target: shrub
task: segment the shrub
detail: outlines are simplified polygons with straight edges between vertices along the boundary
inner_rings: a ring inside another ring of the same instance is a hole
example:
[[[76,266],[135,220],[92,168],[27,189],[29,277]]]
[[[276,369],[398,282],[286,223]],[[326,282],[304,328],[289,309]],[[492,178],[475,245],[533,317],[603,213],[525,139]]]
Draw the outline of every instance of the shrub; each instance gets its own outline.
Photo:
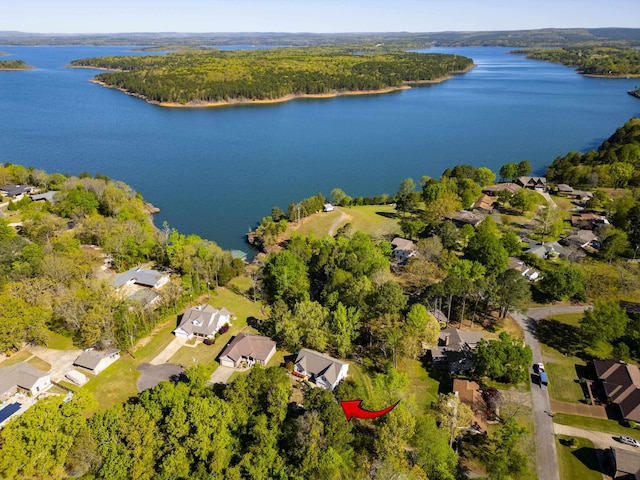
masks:
[[[228,324],[224,324],[219,330],[219,332],[221,335],[226,333],[229,329],[229,325]]]
[[[633,420],[629,420],[628,423],[629,427],[633,429],[634,429],[638,428],[638,424],[634,421]]]
[[[287,371],[292,372],[293,372],[294,368],[294,363],[290,360],[289,360],[285,363],[285,367]]]
[[[215,342],[215,338],[205,338],[203,342],[206,345],[213,345]]]

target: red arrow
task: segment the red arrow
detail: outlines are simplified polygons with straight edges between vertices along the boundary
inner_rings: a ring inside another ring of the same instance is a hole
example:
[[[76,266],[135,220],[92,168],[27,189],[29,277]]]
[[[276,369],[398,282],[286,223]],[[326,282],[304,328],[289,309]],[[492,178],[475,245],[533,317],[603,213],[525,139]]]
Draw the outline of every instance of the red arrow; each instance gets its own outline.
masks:
[[[378,411],[369,411],[361,408],[362,400],[352,400],[348,401],[340,401],[341,406],[344,411],[347,421],[350,421],[351,417],[362,418],[376,418],[385,415],[396,407],[400,400],[399,400],[394,404],[382,410]]]

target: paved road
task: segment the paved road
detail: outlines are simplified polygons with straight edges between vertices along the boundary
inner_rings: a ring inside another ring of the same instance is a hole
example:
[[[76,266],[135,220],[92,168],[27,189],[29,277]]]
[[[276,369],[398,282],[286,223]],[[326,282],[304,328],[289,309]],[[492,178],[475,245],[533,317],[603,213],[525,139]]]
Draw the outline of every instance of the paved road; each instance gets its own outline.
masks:
[[[546,387],[540,387],[536,381],[534,384],[534,377],[530,375],[533,412],[534,419],[537,453],[538,476],[539,480],[559,480],[559,471],[552,418],[549,413],[551,409],[548,394]],[[566,306],[568,307],[549,307],[529,309],[527,315],[517,314],[511,315],[518,322],[524,333],[525,341],[532,349],[534,363],[541,362],[542,358],[540,346],[535,334],[537,320],[554,314],[583,312],[586,307]]]

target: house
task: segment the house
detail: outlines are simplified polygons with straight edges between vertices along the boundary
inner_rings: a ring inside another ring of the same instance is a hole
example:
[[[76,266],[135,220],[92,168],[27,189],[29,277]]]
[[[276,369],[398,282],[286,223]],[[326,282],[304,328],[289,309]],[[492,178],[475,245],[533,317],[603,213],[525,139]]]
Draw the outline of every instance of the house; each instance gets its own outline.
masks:
[[[571,216],[571,223],[573,227],[581,229],[592,229],[601,226],[610,224],[606,217],[590,212]]]
[[[448,318],[440,309],[436,308],[432,309],[429,309],[428,312],[433,315],[438,323],[448,323]]]
[[[235,250],[231,250],[231,253],[232,259],[239,259],[246,263],[248,254],[245,252],[241,250],[233,249]]]
[[[473,205],[473,211],[477,210],[483,213],[489,213],[487,214],[493,213],[495,201],[487,194],[483,194]]]
[[[466,224],[470,224],[475,228],[480,225],[487,215],[477,212],[472,212],[464,210],[454,212],[456,213],[452,215],[446,216],[445,218],[449,219],[455,224],[460,227]]]
[[[562,246],[557,242],[550,242],[540,245],[533,245],[532,247],[525,251],[525,253],[530,253],[537,256],[539,258],[553,258],[557,256],[564,258],[569,258],[572,252]]]
[[[469,370],[473,367],[473,351],[484,335],[480,332],[469,332],[460,330],[454,327],[445,329],[440,332],[438,346],[430,350],[431,356],[435,366],[445,368],[451,373]]]
[[[117,289],[125,285],[138,285],[151,288],[160,288],[169,281],[169,275],[156,270],[148,269],[140,267],[134,267],[127,271],[117,275],[111,279],[111,284]]]
[[[543,192],[547,192],[547,181],[545,177],[540,177],[522,176],[515,179],[514,183],[524,188],[527,188],[535,190],[539,190]]]
[[[340,361],[329,356],[310,349],[301,349],[298,353],[294,363],[294,374],[306,378],[315,385],[331,391],[347,376],[349,365],[345,362]]]
[[[593,192],[587,191],[578,190],[574,190],[572,193],[567,195],[569,197],[579,201],[579,202],[584,203],[585,203],[593,197]]]
[[[35,187],[26,185],[12,185],[5,185],[0,187],[0,193],[5,196],[18,200],[21,199],[24,194],[30,194],[35,191]]]
[[[334,206],[330,203],[325,203],[323,206],[323,212],[332,212],[335,210]]]
[[[539,278],[539,273],[531,267],[527,266],[520,260],[514,257],[508,257],[508,268],[516,270],[524,277],[528,280],[534,281]]]
[[[390,244],[393,246],[393,252],[394,258],[401,261],[405,261],[412,256],[416,255],[416,246],[414,242],[410,240],[399,237],[395,237]]]
[[[567,184],[558,184],[557,187],[557,193],[563,195],[569,195],[573,194],[574,190],[572,187]]]
[[[600,238],[589,229],[581,229],[576,232],[566,237],[560,241],[563,245],[584,249],[591,252],[600,247]]]
[[[473,418],[472,423],[477,423],[484,432],[487,428],[487,406],[482,396],[478,383],[473,381],[458,379],[453,379],[453,392],[457,394],[461,402],[469,406],[473,413]]]
[[[121,350],[113,349],[102,351],[91,348],[86,350],[74,361],[73,365],[87,370],[96,375],[100,373],[120,358],[119,351]]]
[[[241,332],[228,344],[219,357],[219,363],[223,366],[239,368],[243,363],[250,367],[255,364],[266,365],[276,352],[276,343],[268,337]]]
[[[206,305],[200,305],[187,309],[184,314],[179,325],[173,332],[178,337],[189,339],[196,337],[207,338],[211,338],[219,331],[222,326],[230,323],[231,313],[224,307],[219,310],[208,304]]]
[[[611,447],[611,454],[613,461],[614,479],[629,480],[640,480],[640,452],[630,450],[617,447]]]
[[[598,380],[601,384],[607,400],[618,407],[623,418],[628,421],[640,422],[640,370],[637,366],[616,360],[593,360]]]
[[[56,191],[46,191],[48,192],[37,194],[33,194],[30,196],[32,201],[49,201],[47,202],[53,203],[56,201],[55,196],[58,192]]]
[[[506,183],[502,183],[495,185],[484,187],[482,190],[482,192],[490,196],[496,196],[500,192],[506,190],[513,194],[522,188],[519,184],[508,182]]]
[[[0,368],[0,400],[5,401],[17,392],[18,388],[28,391],[34,397],[46,390],[51,386],[51,380],[49,374],[38,369],[25,362],[22,362],[8,367]]]

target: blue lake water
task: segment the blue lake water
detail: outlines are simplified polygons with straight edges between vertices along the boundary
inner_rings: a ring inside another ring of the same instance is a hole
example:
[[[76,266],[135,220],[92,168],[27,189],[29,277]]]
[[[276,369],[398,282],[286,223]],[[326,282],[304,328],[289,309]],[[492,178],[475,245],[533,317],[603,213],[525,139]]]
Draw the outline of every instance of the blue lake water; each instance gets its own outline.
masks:
[[[140,54],[123,47],[22,47],[2,46],[1,50],[38,68],[30,71],[0,73],[0,162],[13,162],[61,173],[100,173],[127,182],[162,211],[156,218],[157,225],[166,220],[173,227],[214,240],[225,248],[247,249],[243,235],[277,204],[285,210],[289,202],[339,187],[352,196],[394,193],[403,179],[411,176],[417,181],[422,175],[439,176],[445,168],[464,163],[498,169],[503,163],[528,159],[539,174],[554,158],[571,150],[585,151],[596,147],[632,116],[640,116],[640,100],[625,94],[640,82],[636,79],[596,79],[579,76],[570,68],[509,55],[506,48],[437,48],[429,51],[461,54],[473,58],[477,68],[446,82],[383,95],[354,96],[325,99],[303,99],[281,104],[203,109],[169,109],[147,104],[143,101],[88,82],[97,72],[92,70],[64,68],[71,60],[90,56]]]

